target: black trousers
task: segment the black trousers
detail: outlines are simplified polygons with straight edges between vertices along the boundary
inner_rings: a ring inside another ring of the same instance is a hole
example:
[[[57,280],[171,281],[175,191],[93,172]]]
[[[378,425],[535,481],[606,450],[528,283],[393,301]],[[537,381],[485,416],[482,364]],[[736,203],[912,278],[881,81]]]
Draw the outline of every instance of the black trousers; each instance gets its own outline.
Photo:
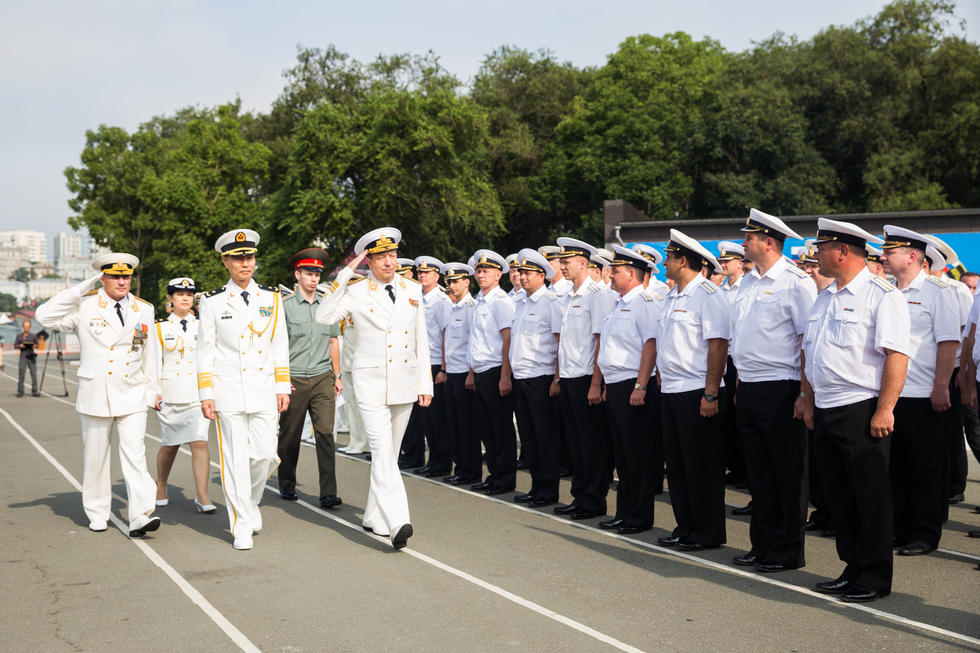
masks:
[[[512,491],[516,484],[516,436],[513,423],[514,405],[513,393],[501,397],[499,390],[499,384],[502,368],[498,366],[474,375],[476,394],[477,418],[487,426],[482,430],[488,473],[487,482],[496,487]]]
[[[735,391],[727,392],[724,404],[719,398],[722,427],[720,431],[722,463],[722,472],[726,467],[731,473],[734,481],[738,482],[747,480],[747,462],[742,440],[739,434],[740,424],[737,416],[738,410]],[[724,376],[724,386],[729,389],[734,389],[737,384],[737,372],[732,357],[728,355],[726,370]]]
[[[319,474],[320,498],[330,495],[337,495],[337,486],[335,470],[335,445],[333,433],[335,400],[334,387],[335,376],[331,371],[314,377],[292,377],[291,382],[294,387],[287,410],[280,414],[277,453],[280,459],[277,475],[280,491],[294,491],[296,484],[296,469],[301,443],[302,432],[308,412],[312,420]]]
[[[893,524],[889,466],[891,437],[873,438],[870,433],[870,423],[877,405],[877,397],[848,405],[814,410],[815,442],[822,481],[831,506],[831,515],[835,529],[838,555],[846,565],[842,575],[847,580],[879,592],[890,591],[893,571],[892,540]]]
[[[678,393],[660,393],[660,412],[667,467],[667,475],[673,512],[678,525],[672,534],[683,541],[708,546],[719,546],[726,542],[724,492],[724,484],[720,453],[719,430],[720,414],[708,419],[700,416],[700,402],[703,395],[702,389]],[[719,393],[719,402],[725,401],[726,390],[722,388]]]
[[[750,527],[751,552],[761,559],[774,560],[790,568],[799,568],[805,564],[804,548],[806,512],[808,500],[808,466],[806,429],[802,421],[793,419],[793,406],[800,393],[800,381],[778,380],[762,382],[740,382],[736,391],[738,428],[743,444],[748,484],[753,504]]]
[[[961,393],[956,381],[960,370],[957,366],[949,383],[950,402],[952,407],[944,413],[945,425],[944,429],[946,450],[946,463],[944,490],[944,498],[965,493],[968,468],[966,449],[966,441],[964,437],[965,413],[961,400]],[[948,503],[945,512],[948,512]]]
[[[570,464],[572,472],[571,487],[572,503],[581,509],[602,514],[606,513],[606,499],[609,488],[608,437],[606,424],[605,408],[603,404],[590,405],[587,398],[592,376],[583,376],[574,378],[563,378],[560,383],[561,387],[559,398],[560,412],[568,443]]]
[[[447,373],[447,380],[445,386],[445,402],[447,422],[447,436],[449,456],[455,465],[453,473],[467,480],[478,481],[482,479],[482,450],[481,445],[483,424],[476,419],[476,392],[465,388],[465,381],[468,373]]]
[[[814,508],[811,518],[821,529],[828,530],[832,528],[832,520],[830,512],[830,503],[824,489],[824,485],[822,481],[815,446],[815,434],[813,430],[807,429],[808,456],[809,488],[809,502]]]
[[[895,429],[891,437],[890,472],[893,512],[894,538],[898,543],[921,542],[938,547],[948,505],[944,484],[946,465],[945,413],[933,412],[929,398],[904,398],[899,399],[894,410]]]
[[[403,466],[410,467],[423,467],[425,459],[424,422],[422,414],[422,407],[416,402],[413,406],[409,421],[402,442],[398,463]]]
[[[637,379],[631,379],[606,385],[606,411],[611,439],[613,443],[619,480],[615,518],[624,520],[623,526],[650,528],[654,520],[654,491],[652,470],[654,457],[654,432],[657,428],[658,394],[655,383],[649,384],[644,406],[631,406],[629,400]]]
[[[559,474],[561,459],[561,446],[559,428],[558,399],[549,396],[549,388],[554,378],[552,374],[524,379],[514,379],[515,409],[522,450],[532,479],[530,494],[538,498],[554,501],[558,499]]]
[[[413,410],[402,446],[403,464],[422,466],[425,459],[425,443],[427,440],[429,455],[428,465],[438,471],[448,471],[451,465],[446,440],[446,430],[447,422],[445,404],[445,384],[434,384],[431,404],[427,407],[422,407],[417,403],[413,406]],[[433,381],[440,372],[441,364],[431,365],[431,372]]]
[[[969,407],[964,407],[964,430],[967,442],[976,460],[980,463],[980,415],[977,410]],[[976,382],[977,390],[980,393],[980,382]]]

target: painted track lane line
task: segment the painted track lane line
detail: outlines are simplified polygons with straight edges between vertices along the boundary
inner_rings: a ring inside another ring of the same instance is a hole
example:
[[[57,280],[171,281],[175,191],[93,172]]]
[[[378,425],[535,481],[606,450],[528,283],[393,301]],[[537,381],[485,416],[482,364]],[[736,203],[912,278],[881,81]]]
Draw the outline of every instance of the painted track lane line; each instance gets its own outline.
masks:
[[[475,498],[492,502],[554,521],[558,523],[580,529],[628,543],[661,554],[672,556],[709,567],[722,572],[789,590],[840,607],[857,610],[896,623],[980,647],[980,639],[865,605],[857,603],[845,603],[832,596],[822,594],[810,589],[775,579],[768,576],[747,571],[668,548],[660,547],[642,540],[620,535],[585,524],[570,521],[559,516],[537,511],[512,502],[472,492],[462,488],[447,485],[436,480],[403,472],[403,476],[424,481]],[[365,532],[360,526],[339,518],[303,500],[298,500],[298,504],[314,512],[374,539],[388,543],[388,539]],[[401,551],[427,562],[444,564],[407,547]],[[371,462],[357,456],[337,452],[337,456],[367,464]],[[953,555],[976,560],[977,556],[954,551],[948,551]],[[506,599],[510,593],[488,583],[489,588],[496,588]],[[542,610],[541,614],[550,617],[550,610],[529,602]],[[73,407],[70,401],[51,396],[56,400]],[[278,489],[266,484],[266,490],[278,494]],[[148,433],[148,437],[160,443],[159,438]],[[184,446],[179,450],[187,455],[191,454]],[[467,576],[459,576],[464,579],[469,575],[460,570],[454,570]],[[314,448],[312,444],[302,442],[304,446]],[[217,468],[217,464],[212,461],[211,466]],[[584,628],[593,630],[583,624],[579,624]],[[456,569],[448,566],[447,571]]]
[[[256,646],[153,549],[144,541],[134,538],[129,538],[143,553],[152,562],[166,574],[190,600],[202,610],[229,638],[237,646],[248,653],[259,653],[260,649]],[[5,410],[0,407],[0,413],[79,493],[82,489],[81,485],[67,469],[58,461]],[[123,533],[128,533],[128,526],[114,513],[110,513],[110,521]]]

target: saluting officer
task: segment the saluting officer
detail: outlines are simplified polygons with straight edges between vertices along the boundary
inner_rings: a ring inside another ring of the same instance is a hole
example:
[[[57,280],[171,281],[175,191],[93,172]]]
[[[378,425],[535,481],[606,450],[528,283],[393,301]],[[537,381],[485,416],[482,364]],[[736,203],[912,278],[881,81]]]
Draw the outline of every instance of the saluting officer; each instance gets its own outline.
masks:
[[[642,287],[642,281],[649,266],[647,259],[635,251],[614,244],[614,258],[612,262],[612,287],[619,295],[610,313],[604,317],[596,363],[600,369],[605,385],[603,396],[619,481],[616,511],[613,518],[599,522],[599,528],[630,534],[650,530],[654,520],[653,464],[656,444],[650,428],[657,428],[658,390],[651,377],[656,364],[660,317],[663,301],[659,295]]]
[[[565,296],[558,352],[560,383],[559,406],[568,441],[572,471],[571,488],[572,501],[569,505],[556,507],[554,512],[578,521],[606,514],[606,499],[609,487],[609,466],[605,411],[602,402],[602,374],[595,362],[598,354],[599,339],[604,320],[611,312],[615,299],[598,280],[591,278],[589,271],[592,257],[596,255],[596,248],[582,241],[562,236],[556,241],[562,249],[560,258],[564,276],[574,285]]]
[[[518,305],[514,317],[508,354],[514,377],[515,408],[522,449],[532,482],[529,492],[517,495],[514,501],[538,507],[557,502],[561,456],[558,415],[558,378],[557,361],[558,339],[561,329],[561,310],[557,296],[547,288],[545,281],[555,277],[549,261],[537,251],[526,247],[517,254],[522,286],[528,297]]]
[[[831,514],[836,530],[838,556],[847,564],[839,578],[815,584],[818,592],[841,595],[845,602],[868,602],[890,593],[892,576],[892,503],[888,469],[895,405],[905,382],[910,349],[909,314],[903,295],[887,282],[872,275],[866,265],[866,242],[883,242],[854,224],[819,218],[816,243],[821,275],[834,279],[828,287],[818,295],[809,315],[803,345],[805,358],[804,383],[805,419],[815,432],[815,447],[823,484],[830,501]]]
[[[352,379],[363,424],[371,450],[370,486],[363,517],[363,527],[381,536],[389,537],[394,549],[404,548],[412,534],[407,496],[397,462],[403,436],[415,402],[424,408],[430,405],[433,390],[427,333],[420,284],[395,274],[400,231],[390,227],[382,227],[362,236],[355,245],[355,257],[337,276],[316,314],[318,323],[329,324],[350,317],[356,325],[352,335],[355,340],[354,371]],[[366,257],[370,272],[366,279],[347,285],[354,270]]]
[[[319,505],[327,510],[341,504],[342,500],[337,494],[335,463],[334,421],[335,399],[344,386],[339,379],[339,328],[337,324],[323,325],[316,323],[315,316],[322,299],[317,297],[317,288],[328,255],[321,248],[306,248],[289,259],[296,282],[296,291],[281,302],[289,341],[290,378],[292,389],[288,408],[280,415],[277,452],[280,462],[277,473],[280,496],[287,501],[297,500],[296,473],[301,439],[307,415],[311,417],[319,476]]]
[[[723,379],[731,327],[731,306],[716,284],[701,277],[702,269],[718,267],[713,255],[698,242],[675,229],[671,229],[665,264],[667,275],[676,285],[666,297],[657,345],[658,355],[657,363],[661,381],[661,419],[672,508],[678,526],[671,535],[657,539],[659,544],[689,550],[717,547],[725,543],[724,485],[719,447],[719,402],[724,399]]]
[[[151,337],[156,339],[159,386],[157,405],[162,444],[157,455],[158,472],[156,506],[168,506],[167,481],[180,446],[187,443],[191,452],[196,494],[194,505],[197,512],[211,514],[217,511],[209,499],[208,488],[210,458],[208,446],[210,422],[201,414],[197,383],[198,339],[199,322],[191,311],[197,289],[192,278],[174,278],[167,285],[167,296],[172,308],[170,315],[157,321]]]
[[[474,484],[481,481],[482,463],[481,436],[482,425],[474,423],[473,417],[476,413],[476,397],[474,389],[465,387],[471,369],[467,359],[468,340],[475,301],[469,292],[470,276],[475,273],[473,268],[464,263],[453,262],[442,265],[441,271],[452,303],[446,316],[442,334],[443,364],[437,375],[436,382],[445,385],[445,397],[448,449],[456,468],[443,481],[457,486]]]
[[[938,546],[947,507],[944,483],[947,467],[944,420],[951,405],[949,389],[960,339],[959,306],[955,295],[943,281],[926,273],[922,266],[928,252],[938,269],[945,268],[945,261],[922,234],[900,227],[885,224],[882,262],[886,271],[894,276],[896,286],[906,302],[910,318],[910,356],[906,380],[894,409],[895,426],[892,436],[889,472],[891,480],[895,542],[899,555],[911,556],[928,554]]]
[[[259,506],[265,485],[279,462],[277,455],[277,416],[288,408],[290,391],[288,336],[279,291],[274,288],[257,284],[253,279],[259,235],[250,229],[237,229],[224,233],[214,244],[231,278],[225,285],[204,295],[200,302],[198,387],[203,414],[217,424],[222,483],[235,550],[245,550],[253,548],[253,534],[263,529]]]
[[[445,398],[445,382],[437,377],[443,366],[442,333],[446,323],[452,302],[439,285],[442,263],[436,258],[429,256],[419,256],[414,261],[415,271],[422,289],[424,310],[428,336],[431,373],[434,383],[432,400],[429,406],[415,409],[419,416],[422,430],[428,443],[429,458],[425,466],[415,470],[415,474],[421,474],[428,478],[441,477],[449,473],[452,465],[449,453],[446,433],[447,425]]]
[[[471,319],[467,354],[472,376],[467,379],[466,387],[475,389],[477,396],[477,418],[483,425],[484,444],[489,475],[485,481],[473,485],[470,489],[492,495],[498,495],[513,491],[516,484],[516,438],[513,422],[514,402],[512,394],[511,369],[508,354],[510,348],[511,328],[515,311],[514,301],[499,287],[500,277],[511,270],[502,256],[490,250],[482,249],[474,253],[468,264],[474,268],[479,291]]]
[[[753,271],[745,275],[734,303],[731,354],[738,371],[738,383],[725,384],[737,398],[737,422],[745,456],[748,485],[752,498],[750,533],[751,548],[748,553],[734,557],[735,564],[756,567],[759,571],[774,572],[802,567],[805,563],[804,547],[807,500],[807,437],[802,419],[802,401],[800,397],[802,339],[810,309],[816,297],[816,289],[808,275],[782,255],[785,239],[801,237],[777,217],[752,209],[745,225],[744,254],[756,264]]]
[[[83,445],[82,501],[91,531],[106,531],[111,507],[110,448],[112,427],[116,427],[119,439],[119,456],[128,496],[129,536],[136,537],[159,528],[160,518],[152,515],[156,485],[147,470],[144,440],[147,407],[155,407],[157,394],[156,361],[149,332],[154,322],[152,305],[130,293],[131,278],[140,259],[126,253],[110,253],[97,258],[92,264],[99,274],[71,288],[62,291],[37,309],[36,318],[46,328],[78,331],[81,355],[78,373],[78,392],[75,409],[81,414]],[[94,289],[101,280],[102,288]]]

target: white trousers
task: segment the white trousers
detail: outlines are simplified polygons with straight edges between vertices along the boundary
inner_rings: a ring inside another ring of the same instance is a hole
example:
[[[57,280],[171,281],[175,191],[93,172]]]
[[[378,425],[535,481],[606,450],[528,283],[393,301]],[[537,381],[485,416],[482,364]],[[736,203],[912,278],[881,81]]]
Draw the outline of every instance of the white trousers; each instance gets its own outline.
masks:
[[[365,451],[369,449],[369,444],[362,420],[356,396],[354,392],[352,377],[350,373],[343,373],[342,377],[344,385],[342,393],[346,402],[349,427],[349,442],[347,446],[347,450],[352,453],[357,453]]]
[[[108,521],[111,508],[111,481],[110,468],[112,427],[116,426],[119,442],[118,446],[120,462],[128,498],[127,516],[132,530],[135,517],[152,513],[155,507],[156,484],[147,469],[144,440],[147,417],[146,410],[123,416],[113,417],[101,417],[81,414],[83,442],[83,468],[82,495],[83,507],[90,522]]]
[[[397,527],[410,522],[407,495],[397,462],[401,444],[414,404],[400,404],[392,405],[359,403],[358,408],[371,452],[370,486],[362,524],[380,535],[390,535]]]
[[[241,533],[251,534],[263,526],[258,507],[264,492],[265,484],[278,465],[277,444],[278,413],[270,411],[255,413],[233,412],[217,412],[217,427],[222,487],[228,512],[230,530],[233,537]]]

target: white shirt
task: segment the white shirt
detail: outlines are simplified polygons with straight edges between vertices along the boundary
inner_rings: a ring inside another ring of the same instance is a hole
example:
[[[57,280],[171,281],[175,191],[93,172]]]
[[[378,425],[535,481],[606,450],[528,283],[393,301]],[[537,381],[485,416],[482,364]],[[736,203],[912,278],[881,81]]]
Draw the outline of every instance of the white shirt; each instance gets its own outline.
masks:
[[[456,303],[452,303],[446,315],[446,320],[444,326],[444,343],[445,353],[444,366],[447,373],[466,373],[470,369],[467,357],[467,349],[472,311],[476,304],[475,299],[468,293]]]
[[[467,355],[470,367],[477,373],[483,372],[498,366],[502,365],[502,330],[511,327],[515,310],[514,302],[499,286],[495,286],[489,293],[480,292],[475,299],[476,303],[471,318]]]
[[[442,333],[452,302],[446,294],[436,286],[422,296],[430,352],[429,356],[431,365],[441,365],[443,361],[442,354]]]
[[[597,361],[606,384],[615,383],[637,378],[643,345],[649,340],[657,339],[663,300],[657,294],[644,289],[641,284],[617,299],[610,313],[604,317],[600,334],[599,354]]]
[[[961,281],[947,277],[942,279],[950,290],[955,293],[959,305],[960,313],[960,321],[963,326],[959,345],[956,354],[956,361],[958,362],[960,358],[962,345],[962,340],[968,333],[968,328],[966,324],[973,303],[974,295],[968,286]]]
[[[720,287],[730,304],[734,302],[741,287],[746,275],[742,274],[734,283],[730,283],[729,277],[726,277]]]
[[[840,291],[835,280],[818,295],[809,315],[803,343],[806,360],[805,374],[813,388],[816,406],[821,409],[847,405],[878,396],[887,349],[908,355],[912,352],[910,342],[908,309],[902,294],[886,281],[875,276],[865,267]]]
[[[507,296],[510,297],[515,304],[526,299],[526,293],[524,289],[519,287],[516,287],[507,292]]]
[[[973,304],[970,311],[965,331],[967,335],[972,327],[980,322],[980,294],[976,294],[974,298]],[[980,381],[980,338],[975,337],[974,346],[972,352],[972,358],[977,367],[977,381]]]
[[[757,382],[780,380],[801,380],[801,344],[809,312],[816,297],[816,287],[808,275],[782,257],[762,276],[756,267],[746,275],[733,304],[731,353],[740,381]]]
[[[575,378],[593,375],[593,361],[598,343],[595,335],[600,334],[605,317],[610,314],[616,300],[603,285],[592,279],[587,279],[577,290],[573,289],[565,295],[563,306],[563,318],[558,353],[559,368],[561,378]]]
[[[677,393],[703,389],[707,380],[709,339],[729,339],[731,334],[731,305],[717,285],[708,280],[695,277],[679,294],[677,285],[667,296],[661,321],[657,366],[661,376],[661,391],[665,393]]]
[[[197,376],[197,343],[199,322],[192,312],[186,315],[186,332],[181,323],[181,319],[174,312],[167,317],[156,322],[153,337],[157,339],[157,354],[159,386],[163,402],[170,404],[190,404],[199,403]]]
[[[654,291],[662,297],[666,297],[670,290],[666,283],[655,277],[652,275],[648,285],[648,290]]]
[[[930,396],[935,378],[938,343],[949,341],[959,342],[961,330],[959,320],[960,305],[952,289],[941,280],[920,271],[907,287],[900,290],[907,303],[910,320],[910,337],[911,353],[906,382],[901,393],[901,397],[926,398]]]
[[[574,284],[569,280],[563,277],[563,278],[551,284],[550,289],[552,293],[559,297],[562,297],[574,288]]]
[[[511,334],[509,357],[513,376],[518,379],[525,379],[548,375],[555,376],[558,345],[555,335],[561,332],[561,302],[555,294],[543,286],[518,305],[515,313]]]

